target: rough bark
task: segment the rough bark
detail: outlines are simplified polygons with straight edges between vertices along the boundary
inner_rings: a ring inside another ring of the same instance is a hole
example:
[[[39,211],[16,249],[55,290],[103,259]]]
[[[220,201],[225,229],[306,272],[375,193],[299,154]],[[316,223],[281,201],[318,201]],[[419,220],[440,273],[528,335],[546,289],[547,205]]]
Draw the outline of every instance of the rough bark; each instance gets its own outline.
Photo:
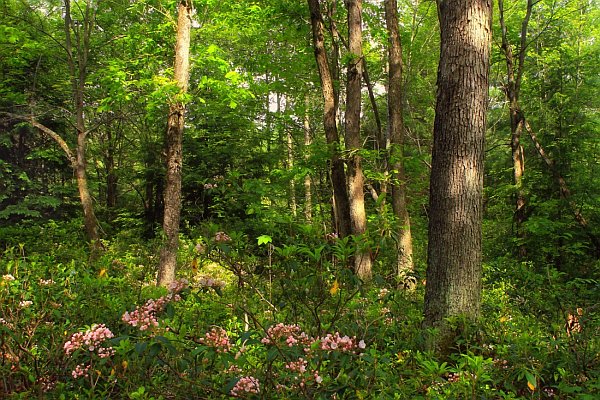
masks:
[[[350,204],[351,231],[357,242],[357,248],[354,259],[354,270],[358,277],[365,281],[371,280],[372,274],[372,263],[369,249],[365,244],[362,239],[367,229],[366,216],[364,201],[364,177],[361,164],[362,158],[359,153],[362,146],[360,134],[361,94],[362,58],[362,0],[347,0],[346,4],[348,11],[349,52],[351,56],[348,62],[347,69],[345,128],[345,145],[348,153],[347,168],[348,191]]]
[[[443,355],[450,350],[455,334],[446,322],[447,317],[458,316],[473,319],[479,315],[481,297],[482,255],[482,203],[484,160],[484,145],[487,109],[492,7],[491,0],[475,0],[467,2],[460,0],[439,1],[441,47],[440,62],[438,69],[438,83],[430,188],[429,236],[427,278],[424,313],[424,327],[440,327],[440,333],[429,345]]]
[[[337,116],[337,103],[331,71],[328,64],[323,35],[324,29],[323,19],[318,0],[307,0],[310,12],[315,57],[320,77],[324,104],[324,127],[327,144],[330,148],[331,158],[331,178],[333,190],[333,198],[336,230],[341,238],[347,236],[351,233],[350,218],[350,205],[346,188],[346,175],[343,161],[340,156],[339,136],[336,122]]]
[[[403,158],[404,133],[402,97],[402,50],[398,27],[397,0],[385,0],[385,11],[386,23],[388,34],[388,61],[389,65],[388,96],[388,128],[391,146],[390,151],[390,156],[392,171],[389,172],[392,177],[392,207],[398,222],[397,232],[398,236],[397,249],[397,272],[400,279],[405,280],[406,276],[414,270],[411,229],[406,197],[406,181]]]
[[[181,203],[181,182],[183,159],[182,148],[185,111],[185,105],[181,99],[177,100],[169,105],[169,112],[166,136],[167,157],[166,162],[166,175],[164,197],[164,217],[163,221],[164,241],[161,251],[158,272],[157,285],[167,286],[175,280]],[[180,95],[186,94],[189,78],[189,59],[192,9],[191,4],[186,1],[181,1],[178,6],[178,17],[176,47],[175,52],[174,77],[180,90]]]

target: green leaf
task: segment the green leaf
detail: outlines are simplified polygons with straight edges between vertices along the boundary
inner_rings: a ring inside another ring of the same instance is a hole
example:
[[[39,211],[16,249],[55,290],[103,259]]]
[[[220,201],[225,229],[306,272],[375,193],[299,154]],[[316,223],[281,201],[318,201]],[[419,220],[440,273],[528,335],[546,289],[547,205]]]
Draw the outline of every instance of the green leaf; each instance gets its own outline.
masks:
[[[257,238],[259,246],[265,244],[272,243],[272,237],[268,235],[262,235]]]

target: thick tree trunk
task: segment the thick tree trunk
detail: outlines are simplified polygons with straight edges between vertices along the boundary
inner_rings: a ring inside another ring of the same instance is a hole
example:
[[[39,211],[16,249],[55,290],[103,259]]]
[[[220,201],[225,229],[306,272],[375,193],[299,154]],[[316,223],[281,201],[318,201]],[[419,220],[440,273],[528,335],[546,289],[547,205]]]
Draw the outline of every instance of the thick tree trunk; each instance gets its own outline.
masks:
[[[455,334],[446,322],[446,317],[461,316],[472,319],[479,315],[482,284],[482,237],[482,201],[487,102],[491,32],[492,0],[446,0],[439,3],[441,46],[440,62],[438,70],[438,85],[430,186],[430,208],[427,280],[424,313],[424,327],[440,327],[440,335],[429,344],[440,353],[445,354],[450,350]]]
[[[356,237],[357,247],[354,260],[354,266],[355,272],[360,279],[367,281],[372,278],[372,263],[369,249],[361,239],[367,231],[366,214],[364,200],[364,179],[359,151],[362,147],[360,132],[361,94],[362,58],[362,0],[346,0],[348,12],[349,49],[350,57],[347,68],[347,80],[345,124],[345,143],[348,154],[348,172],[347,176],[350,205],[351,233]]]
[[[315,57],[320,77],[324,102],[324,127],[326,140],[331,152],[331,177],[333,192],[334,213],[336,222],[336,230],[340,237],[348,236],[351,232],[350,217],[350,205],[346,188],[346,175],[343,161],[340,156],[339,136],[336,122],[337,116],[337,105],[332,76],[328,63],[324,43],[324,26],[319,0],[307,0],[309,5],[313,37]]]
[[[392,189],[392,205],[394,213],[398,221],[397,231],[398,235],[397,250],[397,272],[400,279],[405,280],[407,275],[414,270],[411,228],[406,198],[406,182],[403,157],[404,134],[402,96],[402,51],[398,27],[397,0],[385,0],[385,7],[386,22],[388,34],[388,55],[389,71],[388,94],[388,127],[391,147],[390,152],[391,168],[393,172]]]
[[[164,197],[164,212],[163,229],[165,237],[161,251],[158,272],[157,285],[167,286],[175,280],[181,205],[181,182],[183,158],[183,151],[182,147],[184,126],[185,106],[182,100],[178,100],[169,106],[169,113],[166,137],[167,154],[166,167],[166,183]],[[191,4],[186,1],[181,1],[178,6],[178,16],[177,35],[175,55],[174,78],[180,88],[180,94],[186,94],[189,78],[189,59],[191,28],[191,19],[192,11]]]

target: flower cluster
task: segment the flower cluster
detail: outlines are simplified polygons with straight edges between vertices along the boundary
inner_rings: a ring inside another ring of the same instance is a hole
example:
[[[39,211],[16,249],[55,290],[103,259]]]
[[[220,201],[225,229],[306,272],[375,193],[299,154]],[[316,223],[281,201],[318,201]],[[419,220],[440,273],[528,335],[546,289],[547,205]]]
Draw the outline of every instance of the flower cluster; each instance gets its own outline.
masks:
[[[205,334],[206,337],[200,338],[200,342],[205,345],[210,347],[214,347],[217,353],[223,353],[227,352],[231,350],[232,345],[225,330],[219,327],[213,327],[210,331]]]
[[[357,343],[356,337],[342,336],[337,332],[334,334],[328,334],[320,339],[320,346],[321,350],[330,351],[334,350],[338,350],[344,352],[353,352],[357,349],[365,349],[366,345],[363,339]]]
[[[301,357],[295,361],[291,361],[285,364],[285,368],[293,374],[294,382],[291,387],[304,387],[309,381],[313,381],[319,384],[323,381],[323,378],[319,375],[318,370],[314,370],[310,371],[308,368],[308,360]]]
[[[70,340],[65,343],[63,347],[66,355],[70,355],[74,352],[79,349],[87,350],[91,353],[95,353],[99,358],[107,358],[115,354],[115,350],[110,346],[101,346],[107,340],[114,337],[113,333],[103,324],[94,324],[84,332],[79,332],[75,333],[71,336]],[[78,364],[71,373],[72,377],[76,379],[80,377],[87,377],[92,364]]]
[[[78,349],[85,348],[91,352],[95,352],[103,359],[115,353],[111,346],[107,347],[99,346],[106,340],[114,337],[113,333],[103,324],[94,324],[84,332],[77,332],[72,335],[69,341],[66,342],[63,347],[66,354],[69,355]]]
[[[207,190],[214,189],[212,188],[216,188],[219,186],[215,183],[205,183],[204,185],[204,189]]]
[[[381,288],[379,291],[378,295],[378,299],[381,300],[386,297],[389,293],[389,290],[386,288]]]
[[[310,346],[312,339],[297,325],[286,325],[282,323],[279,323],[268,328],[266,335],[261,341],[264,344],[275,344],[285,337],[285,344],[289,347],[291,347],[298,344],[306,346]]]
[[[231,390],[230,394],[235,397],[239,397],[243,393],[252,393],[257,394],[260,390],[259,380],[251,376],[246,376],[239,379],[239,380]]]
[[[207,275],[204,275],[198,278],[198,284],[203,287],[206,288],[222,288],[226,285],[224,281],[213,278]]]
[[[165,307],[169,300],[167,296],[163,296],[156,300],[150,299],[142,306],[138,306],[133,312],[125,312],[122,317],[122,321],[132,326],[137,327],[142,331],[150,329],[154,327],[158,327],[157,313],[161,312]]]
[[[179,293],[183,290],[188,287],[189,283],[190,282],[186,279],[182,278],[183,279],[176,280],[169,284],[168,288],[170,292],[169,294],[173,296]]]
[[[14,281],[15,279],[16,278],[12,275],[10,274],[6,274],[2,276],[2,279],[5,281]]]
[[[228,242],[232,241],[231,240],[231,237],[224,232],[220,231],[216,233],[215,236],[214,240],[219,243]]]
[[[296,361],[291,361],[287,363],[286,362],[285,368],[293,372],[295,372],[301,374],[305,373],[307,369],[307,367],[308,361],[301,357]]]
[[[72,378],[76,379],[80,377],[86,377],[89,375],[89,371],[91,367],[91,365],[80,364],[75,367],[75,369],[71,372]]]
[[[181,298],[178,293],[188,287],[189,283],[187,279],[181,279],[173,282],[168,286],[169,292],[168,294],[157,299],[150,299],[142,306],[138,306],[133,312],[125,312],[122,317],[122,321],[132,326],[137,327],[142,331],[148,330],[159,326],[157,314],[163,311],[167,304],[172,301],[179,301]]]

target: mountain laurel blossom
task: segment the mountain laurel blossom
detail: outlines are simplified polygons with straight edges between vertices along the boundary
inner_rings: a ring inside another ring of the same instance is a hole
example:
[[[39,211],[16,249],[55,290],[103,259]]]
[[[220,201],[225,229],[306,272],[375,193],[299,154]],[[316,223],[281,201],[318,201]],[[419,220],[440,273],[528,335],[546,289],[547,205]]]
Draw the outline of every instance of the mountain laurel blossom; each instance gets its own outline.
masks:
[[[178,293],[188,287],[189,283],[186,279],[181,279],[173,282],[168,286],[169,291],[168,295],[155,299],[150,299],[142,306],[138,306],[133,312],[125,312],[122,317],[122,321],[132,326],[137,327],[142,331],[148,330],[158,326],[159,324],[157,314],[163,311],[167,304],[172,301],[175,302],[182,300]]]
[[[104,324],[94,324],[84,332],[77,332],[72,335],[69,341],[66,342],[63,347],[66,354],[68,355],[72,354],[75,350],[82,349],[86,349],[91,352],[95,351],[101,358],[105,358],[115,353],[111,346],[105,347],[99,346],[105,341],[115,336]]]
[[[222,231],[215,233],[215,237],[214,240],[221,243],[224,242],[229,242],[231,241],[231,237],[224,232],[220,232]]]
[[[260,385],[258,379],[251,376],[246,376],[239,379],[239,380],[231,390],[230,394],[235,397],[239,397],[244,393],[249,393],[258,394],[260,390]]]
[[[213,327],[210,331],[205,334],[206,337],[200,338],[200,343],[206,346],[215,348],[217,353],[225,353],[230,351],[232,346],[226,331],[219,327]]]

